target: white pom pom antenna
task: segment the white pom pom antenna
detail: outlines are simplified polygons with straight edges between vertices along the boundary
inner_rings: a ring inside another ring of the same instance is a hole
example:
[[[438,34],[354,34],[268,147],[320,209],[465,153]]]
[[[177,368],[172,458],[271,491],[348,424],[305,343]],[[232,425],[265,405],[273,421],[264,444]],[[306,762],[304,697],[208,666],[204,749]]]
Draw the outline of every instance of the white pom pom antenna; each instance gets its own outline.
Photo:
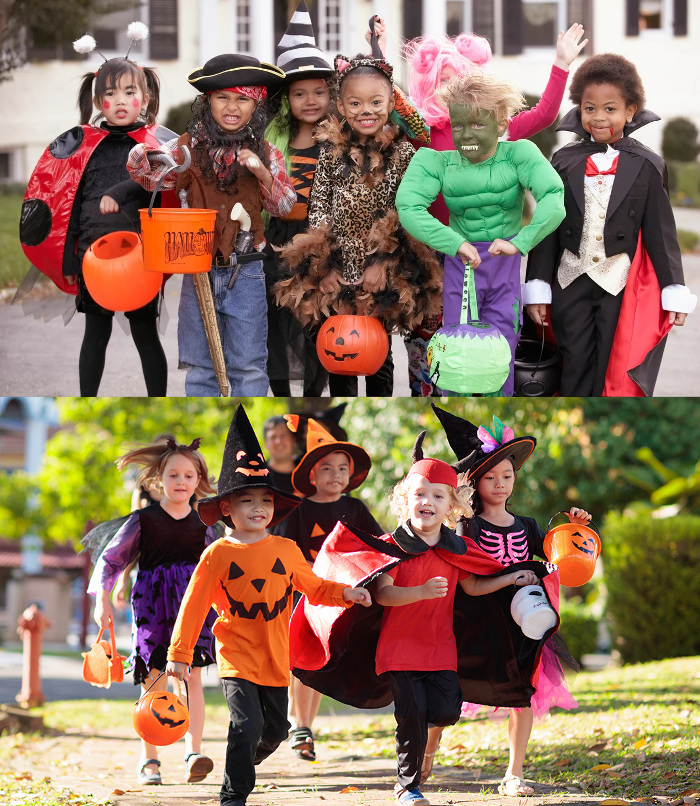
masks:
[[[86,55],[95,50],[96,46],[96,40],[91,36],[87,34],[72,43],[75,51],[81,54]]]
[[[126,33],[127,36],[130,40],[130,44],[126,54],[125,59],[129,59],[129,54],[134,43],[140,42],[147,38],[149,34],[149,29],[143,22],[135,21],[128,25]]]

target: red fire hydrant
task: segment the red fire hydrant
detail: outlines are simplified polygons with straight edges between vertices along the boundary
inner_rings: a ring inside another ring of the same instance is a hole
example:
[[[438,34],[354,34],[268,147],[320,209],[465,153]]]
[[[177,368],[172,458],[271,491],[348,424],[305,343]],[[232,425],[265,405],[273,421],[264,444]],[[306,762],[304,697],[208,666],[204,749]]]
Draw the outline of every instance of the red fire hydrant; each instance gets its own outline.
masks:
[[[22,707],[29,708],[42,704],[45,700],[42,689],[40,673],[40,659],[42,651],[42,634],[51,624],[41,611],[37,604],[31,604],[22,614],[18,620],[18,626],[17,631],[23,640],[23,663],[22,688],[15,698]]]

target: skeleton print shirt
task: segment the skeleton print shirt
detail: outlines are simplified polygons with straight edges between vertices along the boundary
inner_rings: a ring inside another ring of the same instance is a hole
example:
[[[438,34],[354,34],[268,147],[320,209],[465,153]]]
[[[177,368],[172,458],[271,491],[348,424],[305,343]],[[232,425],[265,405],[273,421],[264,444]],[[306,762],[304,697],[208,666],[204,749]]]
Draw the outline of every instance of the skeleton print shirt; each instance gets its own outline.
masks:
[[[478,544],[481,549],[506,566],[519,562],[532,560],[535,556],[545,558],[543,543],[545,535],[534,519],[515,515],[513,524],[506,527],[495,525],[476,515],[468,521],[467,534]]]

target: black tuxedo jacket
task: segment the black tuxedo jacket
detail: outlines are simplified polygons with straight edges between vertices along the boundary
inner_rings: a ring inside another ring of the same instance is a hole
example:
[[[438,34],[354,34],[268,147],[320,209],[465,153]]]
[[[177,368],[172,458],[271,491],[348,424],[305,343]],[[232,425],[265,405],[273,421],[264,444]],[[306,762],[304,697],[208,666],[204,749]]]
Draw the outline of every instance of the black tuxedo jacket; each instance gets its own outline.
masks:
[[[640,229],[643,242],[653,264],[661,288],[673,284],[684,284],[683,271],[674,218],[667,190],[667,173],[665,164],[659,156],[631,137],[625,136],[614,145],[619,152],[618,166],[607,210],[604,231],[605,253],[607,257],[626,252],[632,260],[636,251]],[[526,280],[540,279],[553,284],[564,248],[578,255],[581,243],[585,205],[584,194],[585,167],[588,156],[605,150],[605,146],[586,140],[564,146],[553,155],[552,164],[564,181],[566,216],[561,225],[529,253]],[[569,125],[572,116],[570,112],[563,120],[559,128],[585,134],[584,129]]]

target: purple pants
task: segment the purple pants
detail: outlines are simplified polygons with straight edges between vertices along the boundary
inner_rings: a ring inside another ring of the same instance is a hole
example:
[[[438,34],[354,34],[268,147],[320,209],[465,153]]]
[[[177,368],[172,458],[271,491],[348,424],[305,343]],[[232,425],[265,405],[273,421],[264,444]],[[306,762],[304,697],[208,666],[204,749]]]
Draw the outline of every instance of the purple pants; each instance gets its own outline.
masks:
[[[472,244],[478,251],[482,261],[474,273],[479,320],[499,329],[508,342],[511,349],[511,361],[509,374],[502,388],[502,396],[512,396],[514,388],[514,359],[516,346],[519,340],[522,321],[522,309],[520,295],[520,252],[512,256],[504,255],[492,256],[487,252],[491,242],[477,242]],[[443,326],[459,324],[462,310],[462,295],[464,276],[464,265],[460,258],[445,256],[443,290]]]

